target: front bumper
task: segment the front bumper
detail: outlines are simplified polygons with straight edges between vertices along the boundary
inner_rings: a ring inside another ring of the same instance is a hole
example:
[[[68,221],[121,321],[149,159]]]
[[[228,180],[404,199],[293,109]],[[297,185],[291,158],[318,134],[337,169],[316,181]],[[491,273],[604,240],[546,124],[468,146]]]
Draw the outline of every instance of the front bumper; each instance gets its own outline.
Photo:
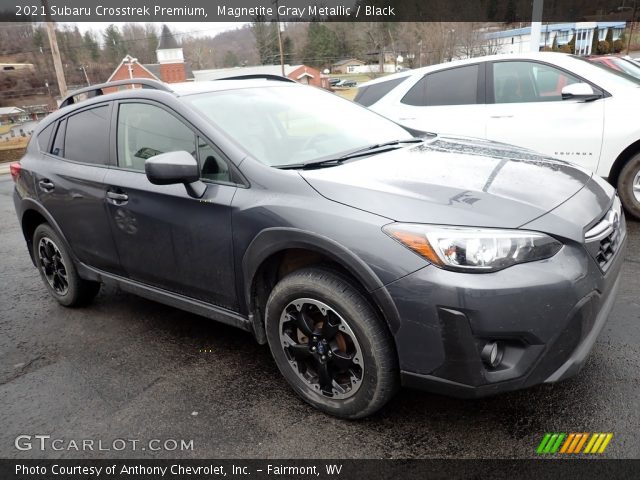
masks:
[[[479,397],[531,386],[539,383],[559,381],[574,375],[579,371],[607,319],[615,300],[626,243],[625,237],[605,275],[581,244],[568,244],[555,256],[548,260],[517,265],[499,272],[487,274],[469,274],[452,272],[428,266],[385,287],[395,302],[401,318],[401,325],[395,336],[403,385],[459,397]],[[491,368],[483,364],[480,353],[487,341],[498,341],[504,348],[503,361],[497,368]]]

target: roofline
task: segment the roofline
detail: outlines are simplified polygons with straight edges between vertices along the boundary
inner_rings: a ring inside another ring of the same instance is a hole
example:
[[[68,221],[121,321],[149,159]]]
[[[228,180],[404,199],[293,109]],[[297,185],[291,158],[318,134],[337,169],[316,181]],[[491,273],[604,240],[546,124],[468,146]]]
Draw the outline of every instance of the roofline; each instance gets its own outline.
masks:
[[[118,66],[107,80],[105,83],[107,83],[111,82],[113,77],[120,68],[125,62],[128,56],[131,60],[135,59],[128,54],[122,59],[122,60]],[[162,80],[159,78],[145,67],[144,68],[144,64],[141,64],[136,58],[134,63],[135,63],[139,65],[142,69],[148,73],[155,79],[159,81]]]

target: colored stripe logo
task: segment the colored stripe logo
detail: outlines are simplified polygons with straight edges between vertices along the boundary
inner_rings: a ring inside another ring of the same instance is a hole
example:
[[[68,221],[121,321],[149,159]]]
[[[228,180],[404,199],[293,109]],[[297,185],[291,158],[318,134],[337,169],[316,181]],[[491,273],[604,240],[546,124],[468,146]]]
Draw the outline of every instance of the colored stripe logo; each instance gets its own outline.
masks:
[[[592,454],[603,454],[613,437],[613,433],[546,433],[536,450],[537,454]]]

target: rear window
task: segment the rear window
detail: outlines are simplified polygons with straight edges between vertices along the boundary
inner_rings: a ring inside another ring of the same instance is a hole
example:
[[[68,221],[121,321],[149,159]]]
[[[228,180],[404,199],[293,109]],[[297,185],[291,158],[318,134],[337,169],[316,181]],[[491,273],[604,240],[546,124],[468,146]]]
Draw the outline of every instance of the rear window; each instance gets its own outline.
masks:
[[[426,75],[411,88],[400,102],[408,105],[421,106],[466,105],[477,103],[479,65],[470,65],[431,73]]]
[[[360,87],[354,101],[364,106],[371,106],[383,97],[398,85],[407,80],[408,76],[403,77],[374,84],[368,86]]]
[[[110,108],[106,105],[83,111],[67,118],[66,132],[64,146],[64,158],[79,162],[103,165],[107,165],[109,157],[109,116]]]

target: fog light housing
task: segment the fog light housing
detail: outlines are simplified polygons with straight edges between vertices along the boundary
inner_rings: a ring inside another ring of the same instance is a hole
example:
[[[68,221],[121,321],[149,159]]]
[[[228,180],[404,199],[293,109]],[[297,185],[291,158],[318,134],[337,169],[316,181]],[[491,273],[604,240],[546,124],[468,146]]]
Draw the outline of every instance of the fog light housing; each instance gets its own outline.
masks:
[[[499,366],[502,361],[504,353],[504,349],[499,343],[494,341],[491,341],[486,343],[482,350],[480,355],[482,360],[485,364],[491,368],[495,368]]]

